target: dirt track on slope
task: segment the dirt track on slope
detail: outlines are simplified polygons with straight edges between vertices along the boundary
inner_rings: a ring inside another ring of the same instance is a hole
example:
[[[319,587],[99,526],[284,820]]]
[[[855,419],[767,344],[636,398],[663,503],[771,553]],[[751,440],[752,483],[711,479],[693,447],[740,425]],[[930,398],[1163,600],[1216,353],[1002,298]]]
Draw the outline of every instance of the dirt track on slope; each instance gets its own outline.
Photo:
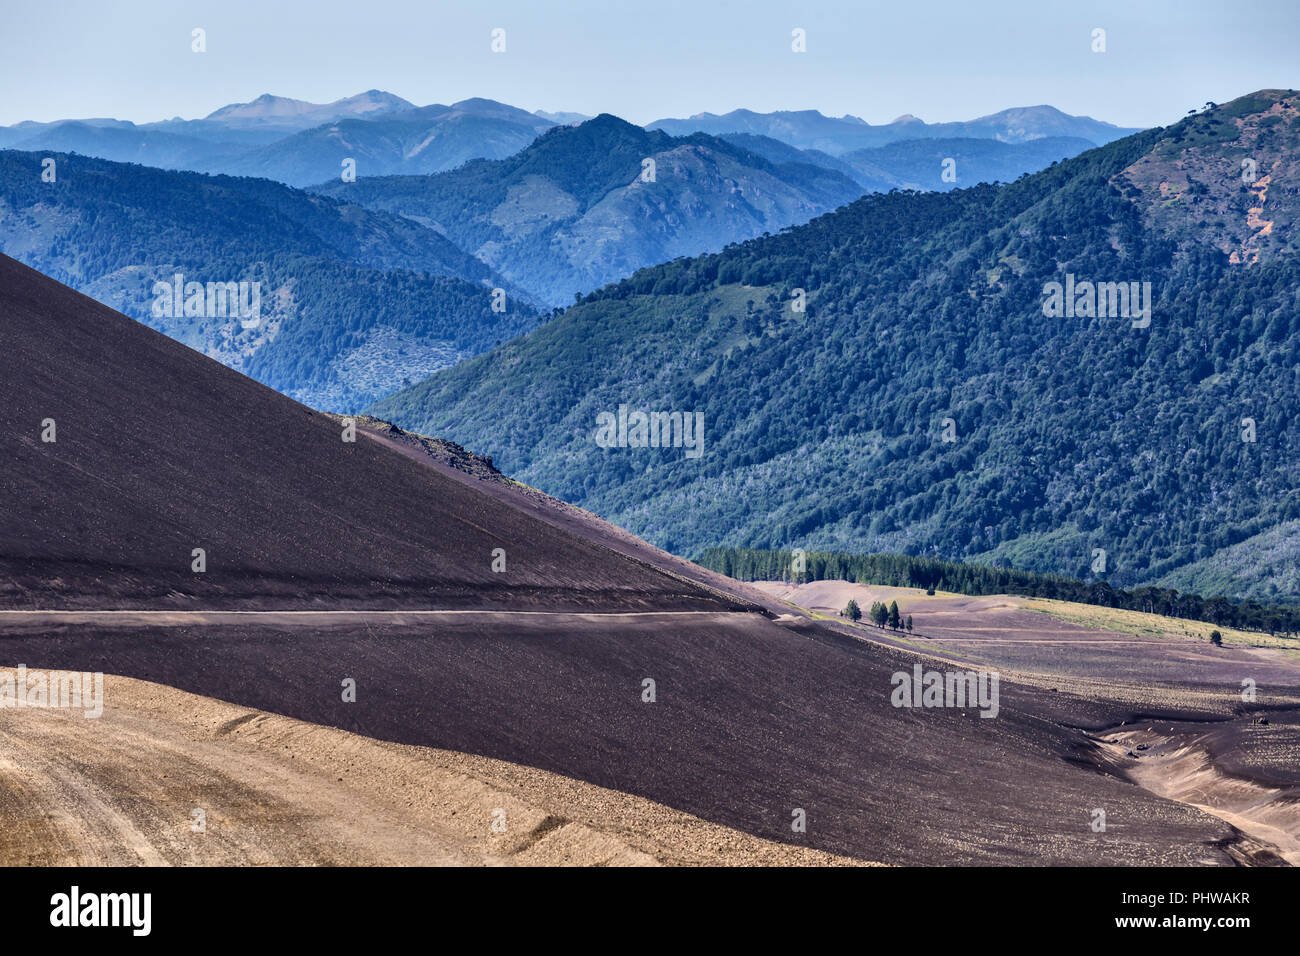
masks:
[[[391,744],[135,680],[110,675],[105,682],[106,711],[96,720],[70,710],[0,710],[0,865],[447,865],[583,864],[588,865],[724,864],[821,865],[856,862],[808,849],[766,841],[648,801],[523,766],[440,750]],[[196,808],[205,812],[203,833],[194,830]],[[497,810],[505,828],[496,833],[491,826]]]
[[[693,611],[583,612],[555,611],[412,610],[208,610],[194,611],[172,610],[0,610],[0,626],[4,633],[18,633],[24,629],[41,629],[58,625],[91,625],[110,628],[164,627],[255,624],[259,626],[324,627],[356,628],[374,624],[404,626],[423,624],[433,626],[443,621],[498,622],[505,620],[548,619],[558,622],[587,623],[608,623],[622,619],[640,619],[670,625],[676,620],[716,617],[717,612]]]

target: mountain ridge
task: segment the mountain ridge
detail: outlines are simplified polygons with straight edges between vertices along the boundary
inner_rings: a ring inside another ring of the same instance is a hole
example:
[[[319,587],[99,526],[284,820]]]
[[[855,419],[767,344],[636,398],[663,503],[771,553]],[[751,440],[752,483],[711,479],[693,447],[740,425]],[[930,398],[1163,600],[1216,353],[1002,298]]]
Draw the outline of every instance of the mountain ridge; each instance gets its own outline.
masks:
[[[574,112],[527,111],[480,97],[420,107],[384,91],[370,90],[324,105],[266,93],[247,103],[228,104],[199,119],[175,119],[141,124],[113,119],[24,122],[0,129],[0,148],[49,149],[193,171],[274,178],[302,188],[339,176],[341,160],[352,157],[361,176],[444,172],[474,158],[501,159],[515,153],[552,125],[574,125],[592,118]],[[683,136],[697,131],[720,135],[743,133],[770,135],[797,148],[817,149],[836,155],[908,138],[975,137],[1019,143],[1049,136],[1076,136],[1098,145],[1128,131],[1087,117],[1071,117],[1049,106],[1006,110],[963,123],[927,124],[907,114],[885,126],[873,126],[856,117],[827,118],[815,110],[763,114],[741,109],[722,117],[705,113],[688,120],[661,120],[648,125]]]
[[[284,125],[297,127],[305,123],[314,125],[347,117],[353,118],[416,108],[409,101],[381,90],[372,89],[365,92],[323,104],[314,103],[265,93],[249,102],[228,104],[202,118],[207,121],[234,125]]]
[[[797,147],[820,150],[835,156],[857,149],[880,147],[902,139],[931,138],[985,138],[1008,142],[1024,142],[1047,136],[1071,136],[1088,140],[1094,145],[1100,145],[1139,131],[1083,116],[1071,116],[1049,105],[1014,107],[971,120],[930,124],[910,114],[904,114],[888,124],[874,126],[855,116],[828,117],[815,110],[758,113],[747,109],[739,109],[722,115],[705,113],[684,119],[661,119],[648,124],[647,128],[664,130],[677,135],[702,132],[718,135],[730,133],[748,133],[768,136]]]
[[[499,161],[479,160],[431,177],[381,177],[319,186],[318,192],[398,214],[444,233],[523,287],[534,291],[551,305],[559,305],[645,265],[695,253],[792,224],[856,198],[862,189],[844,173],[800,162],[773,163],[738,146],[704,135],[682,138],[646,130],[606,113],[579,125],[552,128],[516,155]]]

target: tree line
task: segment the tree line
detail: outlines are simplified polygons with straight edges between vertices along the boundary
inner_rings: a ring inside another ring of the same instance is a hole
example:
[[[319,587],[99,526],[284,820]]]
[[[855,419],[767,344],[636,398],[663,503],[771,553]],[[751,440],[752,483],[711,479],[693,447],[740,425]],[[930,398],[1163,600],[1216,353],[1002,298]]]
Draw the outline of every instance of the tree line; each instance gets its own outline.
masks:
[[[1004,567],[970,564],[902,554],[853,554],[838,552],[795,552],[781,550],[715,547],[705,550],[695,563],[742,581],[775,580],[797,583],[819,580],[843,580],[860,584],[940,590],[969,595],[1006,594],[1060,600],[1144,612],[1293,637],[1300,635],[1300,609],[1264,605],[1252,600],[1236,601],[1220,596],[1206,598],[1168,588],[1145,586],[1127,590],[1113,587],[1104,580],[1083,581],[1062,576]]]

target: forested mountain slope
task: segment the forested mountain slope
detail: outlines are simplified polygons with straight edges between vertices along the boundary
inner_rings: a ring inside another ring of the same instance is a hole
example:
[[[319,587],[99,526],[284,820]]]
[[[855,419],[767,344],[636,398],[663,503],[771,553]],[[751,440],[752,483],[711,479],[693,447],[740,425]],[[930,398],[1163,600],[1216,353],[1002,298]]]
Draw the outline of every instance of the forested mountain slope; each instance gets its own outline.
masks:
[[[1296,262],[1300,98],[1292,91],[1263,91],[1159,129],[1125,138],[1002,187],[869,196],[800,227],[693,260],[667,263],[600,291],[537,331],[381,402],[373,413],[487,454],[508,474],[595,511],[661,546],[690,555],[711,544],[895,552],[987,560],[1126,586],[1167,576],[1300,516],[1300,422],[1300,265]],[[597,414],[631,410],[701,412],[704,423],[703,454],[688,457],[682,448],[600,447]],[[1138,283],[1132,315],[1119,314],[1118,285],[1089,309],[1084,283]],[[1269,587],[1255,568],[1247,584],[1225,571],[1214,579],[1220,594]],[[1072,282],[1076,309],[1060,302]]]
[[[680,139],[645,130],[605,113],[579,126],[554,128],[516,155],[499,161],[479,160],[436,176],[377,177],[326,184],[319,191],[373,208],[401,214],[439,231],[551,305],[571,304],[575,296],[629,275],[638,268],[712,250],[802,221],[856,199],[864,190],[846,174],[805,162],[772,162],[731,143],[702,134]]]
[[[271,181],[167,171],[79,156],[0,151],[0,251],[306,403],[339,410],[353,410],[401,386],[518,333],[535,322],[535,312],[510,284],[439,234],[402,218],[302,192]],[[259,282],[259,324],[249,329],[234,316],[190,309],[157,310],[156,282],[173,283],[179,274],[183,283]],[[506,312],[492,312],[491,288],[507,287]],[[41,176],[52,159],[53,182]]]

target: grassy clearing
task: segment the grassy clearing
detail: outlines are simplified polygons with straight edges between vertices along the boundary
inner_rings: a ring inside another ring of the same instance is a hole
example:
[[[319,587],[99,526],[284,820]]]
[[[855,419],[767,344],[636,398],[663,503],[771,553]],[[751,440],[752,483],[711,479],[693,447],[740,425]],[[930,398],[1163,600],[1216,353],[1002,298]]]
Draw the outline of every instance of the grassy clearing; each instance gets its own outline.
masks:
[[[1169,635],[1186,637],[1208,643],[1211,631],[1217,630],[1221,633],[1224,646],[1258,647],[1300,651],[1300,642],[1274,636],[1265,632],[1246,631],[1208,623],[1143,612],[1038,598],[1024,598],[1020,600],[1025,609],[1038,611],[1060,619],[1091,627],[1107,629],[1144,637],[1153,637]]]

